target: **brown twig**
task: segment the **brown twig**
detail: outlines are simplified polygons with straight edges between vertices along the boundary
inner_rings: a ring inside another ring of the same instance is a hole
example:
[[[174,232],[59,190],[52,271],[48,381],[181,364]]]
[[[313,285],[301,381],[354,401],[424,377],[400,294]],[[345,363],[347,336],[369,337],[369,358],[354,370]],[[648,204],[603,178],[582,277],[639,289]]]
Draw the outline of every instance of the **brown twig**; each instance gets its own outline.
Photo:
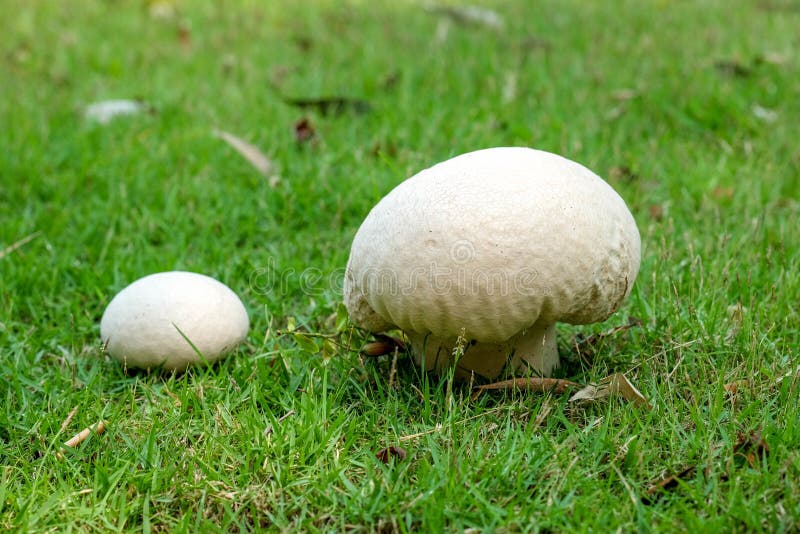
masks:
[[[393,389],[395,376],[396,376],[398,355],[399,351],[398,347],[395,347],[391,366],[389,375],[388,384],[388,389]]]
[[[56,455],[59,460],[63,459],[63,454],[65,451],[64,447],[74,448],[86,440],[92,434],[98,435],[104,433],[109,421],[101,420],[96,425],[88,427],[84,429],[65,442],[64,446],[60,448]]]
[[[490,390],[502,390],[517,389],[541,393],[552,392],[556,394],[561,394],[570,389],[582,387],[578,383],[563,379],[559,379],[535,377],[529,377],[525,378],[518,378],[487,384],[476,386],[475,391],[472,396],[473,401],[485,391]]]

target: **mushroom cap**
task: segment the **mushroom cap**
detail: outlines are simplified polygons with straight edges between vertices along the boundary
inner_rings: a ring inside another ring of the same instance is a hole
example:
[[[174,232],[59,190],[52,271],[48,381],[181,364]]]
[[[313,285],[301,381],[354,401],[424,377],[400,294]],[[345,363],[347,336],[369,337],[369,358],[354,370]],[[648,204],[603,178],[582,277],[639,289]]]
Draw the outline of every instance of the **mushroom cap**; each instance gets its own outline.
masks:
[[[211,277],[191,272],[172,271],[153,274],[137,280],[126,287],[111,300],[102,317],[100,327],[102,340],[111,356],[129,367],[150,368],[162,365],[166,370],[183,370],[191,364],[212,363],[234,348],[246,337],[249,327],[249,317],[239,297],[225,285]],[[192,343],[203,356],[199,356]]]
[[[624,201],[605,181],[581,165],[557,155],[528,148],[499,147],[463,154],[424,170],[400,184],[372,209],[354,238],[344,280],[344,301],[354,323],[373,332],[395,328],[452,339],[463,331],[467,338],[482,342],[503,342],[539,321],[585,324],[604,320],[619,308],[631,289],[639,269],[641,244],[637,226]]]

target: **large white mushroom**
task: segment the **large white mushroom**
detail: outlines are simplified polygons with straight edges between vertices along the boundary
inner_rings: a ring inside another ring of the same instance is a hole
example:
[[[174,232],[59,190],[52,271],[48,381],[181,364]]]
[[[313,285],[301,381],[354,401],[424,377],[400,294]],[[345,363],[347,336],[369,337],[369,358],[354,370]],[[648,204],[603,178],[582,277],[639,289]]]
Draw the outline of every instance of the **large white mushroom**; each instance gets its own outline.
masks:
[[[181,371],[192,365],[207,364],[217,360],[241,343],[247,335],[249,324],[248,315],[239,297],[225,285],[210,277],[192,272],[172,271],[153,274],[137,280],[118,293],[108,305],[101,320],[101,337],[110,355],[128,367],[149,369],[161,366],[165,369]]]
[[[344,280],[344,300],[353,323],[375,333],[399,327],[409,337],[416,362],[428,369],[441,370],[456,363],[456,374],[464,378],[473,372],[489,379],[504,373],[527,370],[548,377],[559,362],[555,323],[586,324],[605,320],[619,308],[631,290],[640,266],[640,236],[635,222],[624,201],[604,180],[579,164],[554,154],[531,149],[502,147],[475,151],[447,160],[421,172],[398,185],[372,209],[354,238]]]

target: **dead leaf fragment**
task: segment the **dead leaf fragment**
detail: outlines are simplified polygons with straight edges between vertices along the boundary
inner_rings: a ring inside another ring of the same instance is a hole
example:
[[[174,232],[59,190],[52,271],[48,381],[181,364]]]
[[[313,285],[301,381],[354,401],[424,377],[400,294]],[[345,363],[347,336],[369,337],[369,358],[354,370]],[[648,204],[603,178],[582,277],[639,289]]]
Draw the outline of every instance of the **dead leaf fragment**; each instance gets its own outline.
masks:
[[[175,6],[172,1],[160,0],[150,2],[148,9],[149,16],[154,19],[165,21],[171,20],[175,16],[176,12]]]
[[[468,25],[483,26],[497,30],[503,29],[505,25],[503,17],[497,12],[490,9],[478,6],[452,6],[434,5],[427,8],[430,12],[446,16],[455,22],[462,25]]]
[[[273,167],[272,162],[261,152],[259,148],[228,132],[220,130],[214,130],[213,134],[217,137],[225,141],[263,175],[268,176]]]
[[[748,77],[752,74],[752,69],[749,67],[736,60],[719,60],[714,63],[715,69],[722,74],[731,77],[743,78]]]
[[[779,116],[776,111],[762,106],[758,104],[754,104],[751,109],[754,116],[758,119],[763,121],[767,123],[773,123],[778,120]]]
[[[636,90],[628,88],[623,88],[611,92],[611,97],[615,100],[623,102],[636,98],[639,94]]]
[[[734,458],[744,458],[751,467],[755,468],[762,457],[769,453],[769,448],[759,431],[753,431],[748,434],[739,433],[733,449]]]
[[[777,52],[765,52],[756,58],[756,61],[778,66],[786,65],[790,60],[790,56]]]
[[[739,433],[736,442],[733,447],[733,456],[736,457],[744,458],[751,467],[756,467],[757,463],[761,457],[769,454],[769,446],[761,435],[761,432],[753,431],[748,434]]]
[[[650,409],[651,407],[648,401],[633,385],[624,374],[618,373],[609,376],[600,381],[597,385],[588,385],[573,395],[569,400],[571,402],[583,401],[588,402],[592,402],[614,396],[618,396],[643,407]]]
[[[192,47],[192,39],[191,28],[189,24],[185,22],[178,23],[176,30],[176,34],[180,45],[184,51],[189,51]]]
[[[502,101],[505,103],[510,103],[516,98],[517,94],[517,75],[515,71],[510,71],[505,74],[503,83],[502,96]]]
[[[729,199],[733,198],[734,192],[733,187],[716,186],[712,191],[712,196],[719,199]]]
[[[306,118],[302,118],[295,122],[293,129],[294,129],[295,140],[299,143],[307,142],[314,138],[316,133],[315,129],[310,120]]]
[[[648,206],[648,212],[650,216],[653,220],[658,221],[662,220],[664,216],[664,208],[662,204],[652,204]]]
[[[750,383],[749,380],[738,380],[723,385],[725,390],[728,394],[733,395],[737,394],[739,390],[748,387]]]
[[[144,104],[135,100],[106,100],[87,105],[84,110],[84,117],[88,120],[103,124],[108,124],[115,118],[123,116],[134,115],[140,113],[147,108]]]
[[[406,451],[402,448],[398,446],[390,446],[380,450],[376,454],[376,458],[383,463],[387,464],[393,459],[400,461],[404,460],[407,456]]]
[[[664,476],[657,480],[652,482],[642,498],[643,504],[650,504],[654,503],[657,496],[663,492],[675,489],[679,486],[680,481],[685,481],[693,477],[697,469],[693,464],[685,467],[679,472],[666,476]]]
[[[639,175],[629,167],[625,166],[614,166],[609,169],[609,177],[613,179],[621,181],[625,183],[631,183],[635,181],[639,178]]]

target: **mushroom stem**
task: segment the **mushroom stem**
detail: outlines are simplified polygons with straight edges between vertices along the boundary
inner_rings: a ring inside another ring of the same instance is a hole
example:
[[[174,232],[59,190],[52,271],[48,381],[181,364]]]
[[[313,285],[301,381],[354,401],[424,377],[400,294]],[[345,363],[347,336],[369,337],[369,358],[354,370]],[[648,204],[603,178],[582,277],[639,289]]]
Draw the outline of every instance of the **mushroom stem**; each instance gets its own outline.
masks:
[[[460,378],[468,379],[473,371],[477,374],[490,379],[497,378],[507,369],[513,372],[525,371],[548,378],[560,361],[557,348],[555,323],[538,322],[509,339],[500,343],[469,341],[464,342],[463,355],[455,363],[455,354],[458,344],[458,339],[441,339],[429,334],[408,333],[416,363],[427,370],[441,371],[456,363],[455,375]]]

